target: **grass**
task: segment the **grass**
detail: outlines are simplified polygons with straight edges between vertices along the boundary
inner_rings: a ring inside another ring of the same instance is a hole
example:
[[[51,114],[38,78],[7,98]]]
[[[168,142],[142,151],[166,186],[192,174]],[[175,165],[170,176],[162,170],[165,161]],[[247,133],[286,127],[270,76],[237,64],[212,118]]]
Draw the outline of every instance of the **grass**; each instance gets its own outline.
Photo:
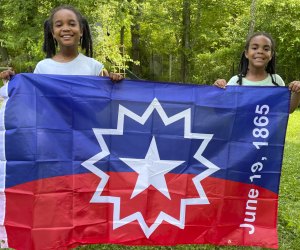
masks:
[[[290,116],[287,131],[282,170],[279,198],[278,223],[279,245],[279,250],[295,250],[300,249],[300,172],[299,174],[300,166],[300,110],[298,109]],[[90,245],[76,248],[79,250],[118,250],[122,249],[133,250],[139,249],[140,250],[153,250],[155,249],[166,250],[170,249],[175,250],[213,250],[217,249],[230,250],[235,250],[239,249],[248,250],[262,250],[265,248],[253,247],[227,247],[203,245],[187,245],[168,247],[132,247],[116,245]]]
[[[279,232],[280,249],[300,249],[300,218],[299,214],[300,208],[300,176],[299,172],[300,166],[300,112],[298,109],[290,116],[289,121],[286,139],[282,172],[281,181],[279,203],[279,224],[278,228]]]

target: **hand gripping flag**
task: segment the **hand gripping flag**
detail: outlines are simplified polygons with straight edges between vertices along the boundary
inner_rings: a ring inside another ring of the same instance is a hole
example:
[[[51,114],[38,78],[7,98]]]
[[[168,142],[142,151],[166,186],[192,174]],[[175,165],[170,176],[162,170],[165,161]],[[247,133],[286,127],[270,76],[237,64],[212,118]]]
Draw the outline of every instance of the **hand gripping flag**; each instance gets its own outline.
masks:
[[[1,246],[19,249],[67,249],[84,244],[164,245],[199,244],[257,246],[277,248],[278,244],[276,227],[279,184],[289,104],[289,91],[282,87],[229,87],[225,90],[210,86],[123,80],[120,84],[113,84],[108,78],[92,77],[19,74],[1,89],[4,99],[1,112],[0,226],[0,236]]]

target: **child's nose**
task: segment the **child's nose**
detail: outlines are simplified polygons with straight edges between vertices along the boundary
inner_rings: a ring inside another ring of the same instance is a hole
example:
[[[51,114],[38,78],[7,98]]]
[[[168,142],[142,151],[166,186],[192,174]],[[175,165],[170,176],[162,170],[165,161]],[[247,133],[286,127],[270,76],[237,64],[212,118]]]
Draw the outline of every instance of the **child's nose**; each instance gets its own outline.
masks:
[[[68,25],[64,25],[63,27],[63,31],[67,31],[71,29],[70,28]]]
[[[263,48],[258,48],[258,53],[263,53],[264,49],[263,51]]]

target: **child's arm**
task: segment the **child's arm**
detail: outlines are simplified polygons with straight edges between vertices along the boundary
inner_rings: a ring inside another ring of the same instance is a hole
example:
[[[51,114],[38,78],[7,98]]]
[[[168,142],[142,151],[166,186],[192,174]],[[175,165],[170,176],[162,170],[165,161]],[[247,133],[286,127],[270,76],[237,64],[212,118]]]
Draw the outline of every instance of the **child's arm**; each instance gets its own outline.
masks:
[[[213,85],[218,87],[221,88],[226,88],[227,83],[225,79],[217,79],[214,83]]]
[[[0,79],[1,79],[5,81],[6,81],[10,80],[11,76],[15,75],[15,72],[10,68],[1,72],[0,73]]]
[[[299,106],[300,102],[300,81],[294,81],[289,84],[289,88],[292,92],[290,106],[290,113],[293,113],[298,106]]]
[[[123,76],[121,74],[115,73],[111,73],[113,72],[107,73],[109,72],[105,69],[104,68],[100,75],[102,76],[106,76],[110,77],[111,80],[115,82],[119,82],[119,81],[123,80]]]

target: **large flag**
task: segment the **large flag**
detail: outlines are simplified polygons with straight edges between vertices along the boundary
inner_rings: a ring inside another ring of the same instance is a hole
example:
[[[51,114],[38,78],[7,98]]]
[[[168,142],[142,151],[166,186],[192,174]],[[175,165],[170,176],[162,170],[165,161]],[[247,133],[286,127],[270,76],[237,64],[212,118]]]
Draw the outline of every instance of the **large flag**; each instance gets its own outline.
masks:
[[[4,98],[1,115],[0,152],[0,240],[1,246],[19,249],[67,249],[84,244],[164,245],[199,244],[257,246],[272,248],[278,248],[277,224],[278,193],[289,105],[289,90],[283,87],[229,87],[225,90],[211,86],[124,80],[120,83],[113,83],[107,78],[93,77],[19,74],[1,89]]]

